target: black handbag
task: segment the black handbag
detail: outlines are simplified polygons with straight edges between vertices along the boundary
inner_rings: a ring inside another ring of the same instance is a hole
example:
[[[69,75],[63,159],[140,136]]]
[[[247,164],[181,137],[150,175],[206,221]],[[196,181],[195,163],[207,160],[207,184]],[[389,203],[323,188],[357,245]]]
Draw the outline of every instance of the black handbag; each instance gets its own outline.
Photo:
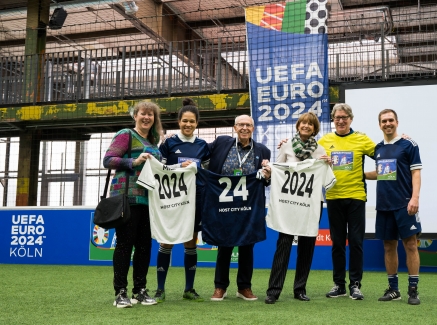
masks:
[[[117,195],[112,197],[106,198],[110,176],[111,170],[109,169],[107,174],[105,188],[100,202],[95,209],[94,214],[93,223],[102,228],[108,229],[120,227],[127,223],[130,219],[130,207],[128,198],[129,178],[128,171],[126,174],[125,193]],[[130,132],[129,133],[128,157],[131,158],[131,146],[132,136]]]

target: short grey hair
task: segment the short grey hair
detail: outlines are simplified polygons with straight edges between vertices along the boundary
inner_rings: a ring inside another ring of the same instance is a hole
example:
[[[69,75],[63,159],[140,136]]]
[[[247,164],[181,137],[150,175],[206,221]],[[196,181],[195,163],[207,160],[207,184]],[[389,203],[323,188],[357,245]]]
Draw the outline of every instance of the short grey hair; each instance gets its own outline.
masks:
[[[331,113],[331,118],[334,119],[335,113],[340,110],[344,111],[352,120],[354,116],[352,112],[352,108],[347,104],[343,103],[337,103],[336,106],[335,104]]]
[[[242,114],[244,115],[240,115],[235,118],[235,124],[234,122],[235,126],[238,122],[237,121],[240,117],[244,116],[248,116],[252,121],[252,125],[254,125],[254,121],[252,117],[248,115]]]

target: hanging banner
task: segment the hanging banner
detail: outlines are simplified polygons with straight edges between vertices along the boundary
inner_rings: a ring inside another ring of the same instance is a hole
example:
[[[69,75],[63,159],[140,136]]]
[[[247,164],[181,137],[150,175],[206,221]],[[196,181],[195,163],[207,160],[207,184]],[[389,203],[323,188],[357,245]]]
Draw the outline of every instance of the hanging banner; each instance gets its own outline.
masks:
[[[327,13],[326,0],[299,0],[291,2],[286,2],[246,8],[246,21],[250,79],[251,112],[256,128],[254,134],[255,141],[265,144],[271,151],[273,160],[277,158],[277,145],[280,139],[293,137],[295,131],[295,124],[301,114],[311,111],[317,115],[321,123],[321,131],[318,136],[330,131],[330,119],[327,46],[328,42],[326,23]]]

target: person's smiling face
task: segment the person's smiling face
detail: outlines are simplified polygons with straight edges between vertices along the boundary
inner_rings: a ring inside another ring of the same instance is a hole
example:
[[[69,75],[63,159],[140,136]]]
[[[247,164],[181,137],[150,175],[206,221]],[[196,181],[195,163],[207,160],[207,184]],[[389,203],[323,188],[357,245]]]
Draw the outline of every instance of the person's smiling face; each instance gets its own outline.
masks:
[[[142,133],[147,134],[152,127],[154,123],[154,114],[152,110],[147,108],[140,108],[137,113],[134,117],[135,123],[135,127],[141,131]]]
[[[345,135],[349,133],[350,131],[350,126],[352,122],[352,118],[343,110],[337,110],[333,118],[336,131],[337,134],[341,135]]]
[[[311,122],[307,121],[301,121],[298,127],[299,134],[302,141],[307,141],[312,134],[313,136],[314,130],[314,126]]]
[[[179,123],[180,130],[182,134],[188,138],[192,137],[193,134],[198,124],[196,119],[196,115],[193,113],[188,111],[183,113],[181,118],[178,123]]]
[[[247,115],[242,115],[238,117],[234,126],[234,130],[236,131],[238,137],[238,141],[244,145],[248,145],[252,135],[254,128],[253,121],[251,117]]]
[[[398,122],[395,115],[391,112],[383,114],[380,117],[380,128],[386,137],[392,138],[397,136],[397,132]]]

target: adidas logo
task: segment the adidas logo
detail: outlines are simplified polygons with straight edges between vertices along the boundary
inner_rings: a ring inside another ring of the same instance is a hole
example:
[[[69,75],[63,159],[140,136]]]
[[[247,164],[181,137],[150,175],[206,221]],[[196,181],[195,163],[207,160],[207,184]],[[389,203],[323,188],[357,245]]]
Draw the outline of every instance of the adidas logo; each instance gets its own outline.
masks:
[[[196,270],[196,265],[195,265],[191,267],[190,266],[189,270]]]
[[[380,156],[380,154],[378,154],[376,158],[379,158]]]
[[[330,149],[334,149],[335,148],[334,145],[331,145]]]
[[[165,272],[165,269],[162,267],[160,267],[156,270],[159,272]]]
[[[410,229],[411,230],[416,230],[417,229],[413,224]]]
[[[181,151],[179,149],[175,151],[176,154],[181,153]]]

